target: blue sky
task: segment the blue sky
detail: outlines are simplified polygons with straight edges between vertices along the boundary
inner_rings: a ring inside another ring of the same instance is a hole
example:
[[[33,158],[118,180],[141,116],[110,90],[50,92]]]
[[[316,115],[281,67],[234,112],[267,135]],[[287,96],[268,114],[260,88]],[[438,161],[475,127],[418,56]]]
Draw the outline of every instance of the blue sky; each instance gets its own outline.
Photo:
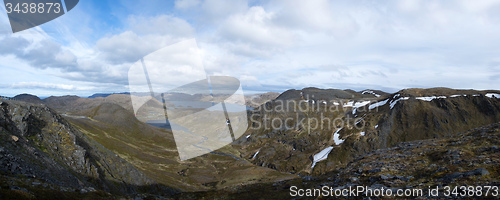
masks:
[[[130,65],[142,57],[166,46],[194,38],[203,52],[204,66],[208,74],[229,75],[240,79],[244,90],[248,93],[271,91],[281,92],[287,89],[309,87],[350,89],[359,90],[370,88],[393,92],[405,88],[445,87],[467,89],[499,89],[500,67],[500,0],[471,1],[467,0],[447,1],[443,0],[421,1],[412,0],[390,1],[336,1],[322,0],[312,1],[290,0],[259,1],[207,0],[188,0],[166,1],[162,0],[130,1],[83,0],[68,13],[39,27],[12,34],[5,9],[0,12],[0,95],[12,96],[21,93],[30,93],[41,96],[60,95],[75,95],[86,96],[100,92],[128,92],[127,72]]]

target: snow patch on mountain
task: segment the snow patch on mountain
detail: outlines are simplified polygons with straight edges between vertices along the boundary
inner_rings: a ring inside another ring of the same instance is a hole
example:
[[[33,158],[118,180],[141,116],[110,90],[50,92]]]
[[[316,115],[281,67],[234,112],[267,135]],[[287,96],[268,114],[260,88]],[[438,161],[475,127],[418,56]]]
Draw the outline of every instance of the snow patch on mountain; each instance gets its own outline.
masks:
[[[354,104],[354,108],[355,107],[357,108],[362,107],[370,103],[372,101],[362,101],[361,102],[357,102]]]
[[[372,101],[363,101],[359,102],[355,102],[353,105],[353,106],[354,107],[352,112],[353,116],[357,111],[357,108],[365,106],[371,102]]]
[[[334,139],[335,145],[339,145],[345,141],[346,140],[339,139],[339,135],[340,137],[339,133],[342,128],[340,129],[338,129],[334,134],[333,141]]]
[[[382,106],[386,104],[389,100],[390,99],[388,99],[378,102],[375,103],[370,105],[369,108],[369,110],[371,110],[380,106]]]
[[[329,147],[328,147],[324,149],[320,152],[314,155],[313,158],[313,163],[311,167],[312,168],[314,168],[315,164],[320,161],[327,159],[328,154],[332,151],[333,147],[331,146]]]
[[[484,96],[491,98],[500,98],[500,94],[492,93],[488,93]]]
[[[395,99],[393,99],[390,104],[390,109],[394,109],[393,108],[396,104],[398,102],[401,100],[407,100],[410,98],[408,97],[403,97],[399,98],[394,100]],[[400,95],[398,94],[394,96],[396,97],[395,98]]]
[[[431,97],[416,97],[416,99],[417,99],[425,101],[431,101],[435,99],[446,98],[448,97],[444,96],[437,96],[439,97],[433,96],[429,96]]]
[[[380,97],[381,95],[375,93],[374,91],[370,90],[366,90],[361,93],[363,94],[371,94],[377,97]]]
[[[258,151],[253,155],[251,159],[253,159],[257,156],[260,151],[261,150]]]
[[[355,102],[353,101],[349,101],[345,103],[344,102],[343,107],[353,107]]]

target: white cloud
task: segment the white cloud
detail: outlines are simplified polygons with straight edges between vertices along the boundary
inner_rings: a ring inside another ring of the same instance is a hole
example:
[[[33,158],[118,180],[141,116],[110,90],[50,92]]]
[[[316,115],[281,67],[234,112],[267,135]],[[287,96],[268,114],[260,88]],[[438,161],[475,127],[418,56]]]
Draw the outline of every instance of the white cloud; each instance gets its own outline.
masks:
[[[153,17],[148,17],[132,16],[127,19],[131,29],[115,35],[104,37],[97,41],[96,46],[97,51],[102,55],[104,60],[112,64],[118,64],[135,62],[144,56],[161,48],[186,39],[194,37],[194,29],[184,20],[175,17],[164,15]]]
[[[202,2],[199,0],[176,0],[174,6],[175,4],[175,8],[180,9],[188,9],[196,6],[200,4]]]
[[[239,42],[249,43],[260,46],[272,46],[276,45],[281,46],[291,46],[294,39],[294,34],[287,30],[279,27],[273,24],[274,13],[265,11],[264,8],[258,6],[256,7],[251,7],[246,13],[231,16],[221,27],[220,33],[223,38],[227,40],[231,40]]]
[[[27,89],[36,88],[47,89],[66,90],[88,90],[95,89],[92,87],[78,87],[73,85],[65,84],[43,83],[45,82],[17,82],[19,83],[14,83],[10,85],[10,88],[16,89],[20,89],[29,88]]]
[[[246,11],[248,7],[248,2],[245,0],[205,0],[202,4],[201,6],[204,13],[205,13],[204,17],[207,17],[212,20],[219,20],[230,16],[234,14],[241,13]]]
[[[498,0],[489,0],[475,1],[461,0],[460,2],[465,9],[469,11],[478,12],[486,11],[492,8],[497,7],[500,5],[500,1]]]
[[[139,36],[135,33],[131,31],[127,31],[114,36],[106,37],[99,40],[96,45],[97,50],[102,54],[105,60],[111,62],[109,63],[117,64],[129,62],[133,62],[138,60],[142,57],[153,51],[159,47],[157,41],[153,41],[145,40],[145,38]]]
[[[64,48],[59,44],[53,41],[49,38],[42,38],[37,41],[30,40],[24,37],[16,37],[8,36],[0,40],[2,47],[0,47],[0,53],[5,55],[10,54],[14,55],[21,59],[23,59],[29,63],[34,67],[43,69],[50,68],[67,68],[75,66],[76,62],[76,57],[69,51]]]
[[[248,87],[260,87],[262,86],[259,81],[257,77],[256,76],[248,75],[241,75],[239,78],[241,85]]]
[[[422,1],[416,0],[401,0],[397,2],[397,5],[400,10],[407,12],[414,12],[420,10],[421,2]]]
[[[328,0],[309,1],[293,0],[292,1],[284,0],[282,1],[276,1],[273,6],[277,7],[279,10],[276,19],[280,24],[293,28],[308,32],[315,32],[319,31],[334,35],[338,37],[345,37],[354,34],[358,31],[358,26],[346,8],[352,7],[350,5],[346,6],[345,3],[328,1]]]
[[[375,89],[440,86],[484,89],[497,87],[495,83],[500,75],[498,64],[500,58],[497,54],[500,44],[500,1],[417,1],[413,0],[358,2],[329,0],[307,1],[294,0],[290,1],[280,0],[268,2],[211,0],[177,0],[174,10],[167,10],[165,14],[146,16],[136,14],[124,17],[123,26],[97,37],[96,42],[90,41],[62,43],[61,38],[37,37],[32,34],[20,37],[11,37],[0,46],[0,54],[17,56],[33,66],[47,70],[58,69],[54,74],[69,79],[87,81],[91,83],[106,83],[108,89],[126,84],[127,63],[133,63],[149,53],[174,43],[195,37],[202,51],[206,70],[213,75],[229,75],[240,78],[242,82],[249,87],[299,88],[308,86],[327,87],[369,87]],[[72,29],[65,29],[70,34]]]
[[[0,54],[7,54],[20,55],[24,53],[24,49],[28,47],[31,43],[29,41],[23,38],[19,37],[5,36],[4,38],[0,40],[0,44],[2,44],[0,47]]]
[[[162,15],[153,17],[135,16],[131,16],[128,18],[128,22],[133,32],[143,35],[159,34],[160,35],[168,35],[172,37],[183,37],[185,38],[192,37],[195,31],[193,27],[186,21],[182,19],[173,16],[167,15]]]

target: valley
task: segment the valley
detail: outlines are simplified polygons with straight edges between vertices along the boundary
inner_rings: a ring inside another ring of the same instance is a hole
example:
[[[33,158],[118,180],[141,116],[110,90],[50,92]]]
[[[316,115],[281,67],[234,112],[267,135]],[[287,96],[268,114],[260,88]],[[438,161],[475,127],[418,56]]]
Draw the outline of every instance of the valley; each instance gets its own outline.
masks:
[[[498,144],[498,123],[500,119],[500,91],[457,90],[446,88],[416,89],[405,89],[392,94],[374,90],[359,91],[330,89],[306,88],[300,90],[290,90],[278,95],[271,93],[245,96],[245,105],[255,107],[247,110],[248,129],[233,142],[207,154],[186,160],[180,159],[172,128],[147,124],[147,115],[135,115],[129,94],[98,95],[92,99],[73,96],[50,97],[43,100],[31,95],[20,95],[8,100],[1,100],[2,111],[0,121],[2,138],[2,162],[7,164],[0,170],[3,184],[0,189],[0,195],[22,194],[29,200],[31,195],[45,194],[51,191],[77,196],[96,195],[106,198],[115,195],[127,197],[139,196],[155,198],[164,197],[186,199],[208,195],[213,197],[246,198],[259,191],[269,192],[270,197],[288,197],[290,185],[313,187],[323,186],[342,187],[352,184],[373,186],[377,184],[392,188],[414,185],[419,187],[449,184],[445,180],[454,173],[464,173],[481,168],[489,171],[482,184],[498,184],[498,152],[494,149]],[[152,99],[137,113],[163,113],[161,100]],[[466,152],[460,161],[455,156],[447,163],[440,163],[450,149]],[[67,173],[62,180],[58,175],[45,172],[40,167],[49,163],[54,173]],[[210,98],[203,95],[193,95],[190,100],[210,102]],[[450,165],[457,162],[468,162],[468,167],[458,169]],[[449,165],[446,170],[435,173],[429,173],[439,165]],[[196,119],[182,118],[191,128],[196,127]],[[465,184],[472,176],[452,180]],[[217,126],[205,126],[197,129],[217,130]],[[195,113],[197,108],[184,108],[184,112]],[[43,188],[32,184],[33,181],[45,183]],[[5,189],[13,186],[26,190]],[[167,106],[176,105],[167,101]],[[487,151],[481,148],[494,148]]]

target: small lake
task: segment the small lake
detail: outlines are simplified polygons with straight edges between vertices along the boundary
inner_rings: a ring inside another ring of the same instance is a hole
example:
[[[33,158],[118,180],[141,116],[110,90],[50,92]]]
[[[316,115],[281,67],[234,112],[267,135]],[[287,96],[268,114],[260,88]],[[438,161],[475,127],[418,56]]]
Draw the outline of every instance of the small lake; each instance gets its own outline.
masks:
[[[177,130],[181,130],[185,132],[191,133],[192,132],[188,129],[184,127],[169,121],[170,120],[148,120],[146,123],[150,125],[152,125],[159,128],[169,129],[172,130],[172,126]]]

